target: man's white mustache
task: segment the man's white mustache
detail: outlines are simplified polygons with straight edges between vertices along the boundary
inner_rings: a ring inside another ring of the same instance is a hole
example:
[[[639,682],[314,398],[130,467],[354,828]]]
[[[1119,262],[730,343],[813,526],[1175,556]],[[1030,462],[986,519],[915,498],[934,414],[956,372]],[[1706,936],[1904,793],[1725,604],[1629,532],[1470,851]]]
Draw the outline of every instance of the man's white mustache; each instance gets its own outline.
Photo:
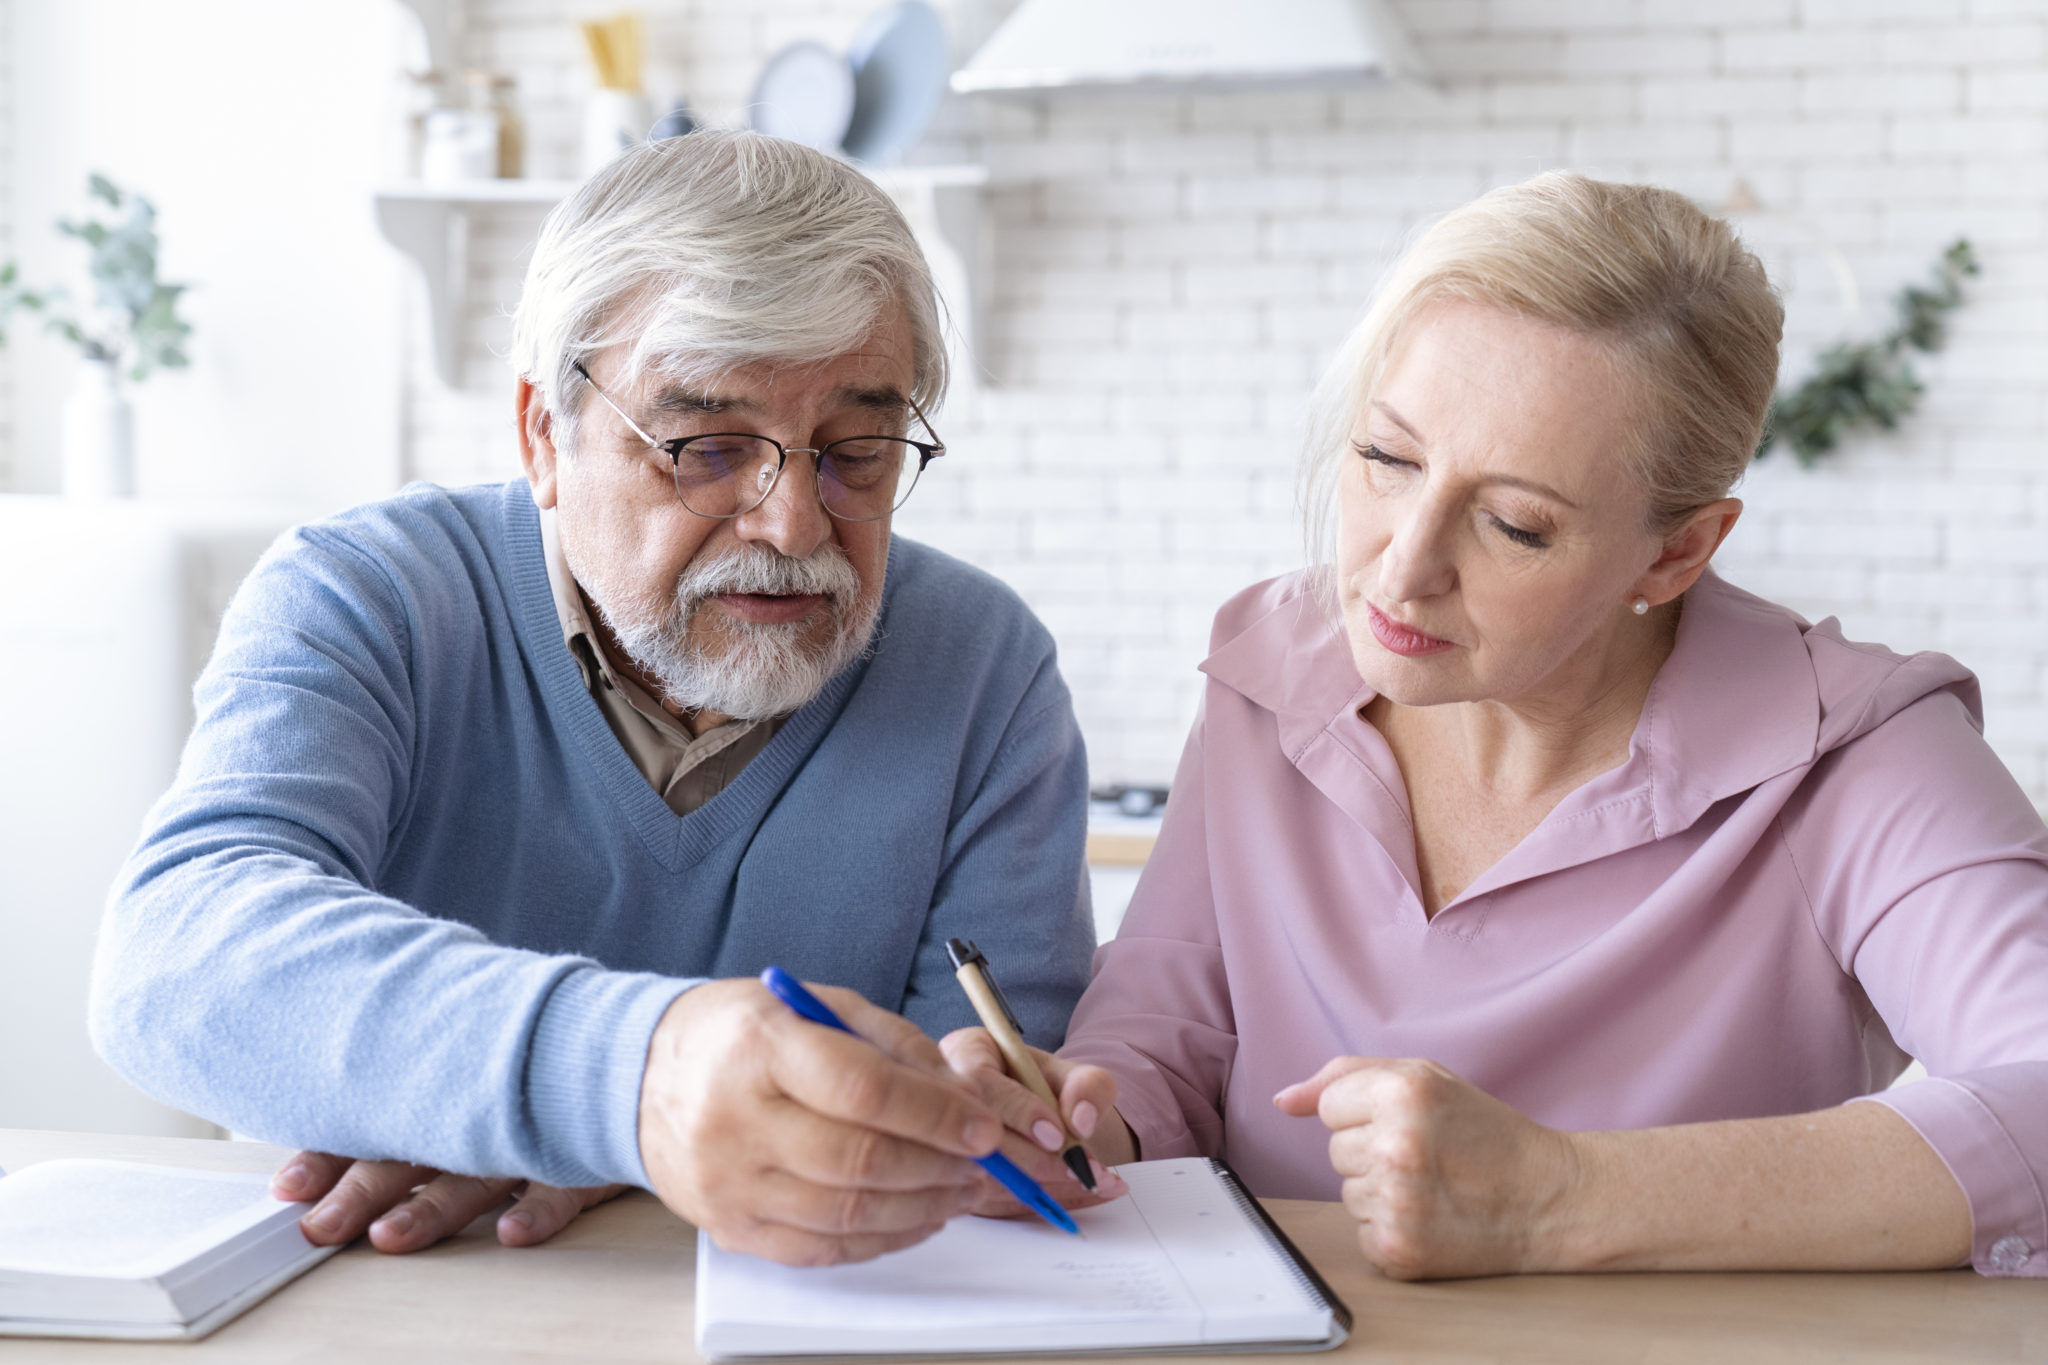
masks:
[[[677,601],[690,609],[705,597],[729,593],[786,596],[821,595],[839,604],[851,603],[859,592],[859,578],[843,552],[828,544],[803,559],[784,555],[764,546],[746,546],[704,564],[691,564],[677,580]]]

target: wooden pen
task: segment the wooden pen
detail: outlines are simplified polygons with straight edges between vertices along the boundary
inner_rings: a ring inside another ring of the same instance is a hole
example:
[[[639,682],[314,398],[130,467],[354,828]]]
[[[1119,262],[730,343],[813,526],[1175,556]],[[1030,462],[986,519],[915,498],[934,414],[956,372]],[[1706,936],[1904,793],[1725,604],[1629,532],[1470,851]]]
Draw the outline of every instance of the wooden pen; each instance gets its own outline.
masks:
[[[1092,1192],[1097,1188],[1088,1157],[1079,1140],[1066,1127],[1059,1104],[1021,1036],[1021,1026],[992,975],[986,957],[971,940],[949,939],[946,948],[959,980],[982,1023],[996,1043],[1011,1073],[1051,1108],[1068,1139],[1059,1153],[1060,1157],[1086,1189]]]

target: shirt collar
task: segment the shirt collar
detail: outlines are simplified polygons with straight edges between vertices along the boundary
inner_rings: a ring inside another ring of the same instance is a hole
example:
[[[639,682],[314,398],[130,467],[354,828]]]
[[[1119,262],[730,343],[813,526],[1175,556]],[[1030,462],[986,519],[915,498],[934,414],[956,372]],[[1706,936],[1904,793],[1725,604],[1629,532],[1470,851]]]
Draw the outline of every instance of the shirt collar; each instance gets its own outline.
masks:
[[[595,687],[599,678],[615,689],[619,682],[602,650],[579,589],[567,564],[552,508],[539,508],[538,512],[545,566],[564,641],[583,675],[586,688]],[[587,650],[576,647],[579,636],[590,644]],[[591,676],[595,667],[598,677]]]
[[[1602,805],[1648,792],[1653,837],[1661,837],[1690,826],[1711,804],[1813,760],[1817,752],[1821,710],[1818,684],[1805,639],[1806,623],[1794,613],[1727,584],[1709,569],[1686,594],[1674,648],[1652,683],[1625,762],[1566,801],[1596,797]],[[1274,714],[1281,747],[1293,764],[1325,733],[1337,739],[1374,692],[1358,678],[1343,631],[1298,577],[1269,609],[1215,649],[1200,667],[1210,678]]]
[[[630,709],[658,731],[668,744],[691,750],[719,730],[698,736],[677,716],[631,678],[617,673],[611,664],[563,553],[552,507],[539,510],[544,559],[564,641],[583,678],[587,690],[595,695],[601,690],[624,698]],[[718,746],[705,746],[705,757],[716,752]],[[616,709],[605,705],[600,697],[601,707],[610,715]],[[728,722],[744,730],[753,724]]]
[[[1346,636],[1310,590],[1303,575],[1283,590],[1277,602],[1232,638],[1217,646],[1199,668],[1208,676],[1276,715],[1281,745],[1290,761],[1298,760],[1303,749],[1336,720],[1355,712],[1375,695],[1356,674]]]
[[[1689,826],[1714,803],[1813,761],[1818,752],[1822,708],[1819,685],[1805,636],[1809,625],[1792,611],[1728,584],[1710,569],[1686,592],[1674,648],[1653,682],[1622,775],[1639,766],[1652,787],[1656,833],[1661,837]]]

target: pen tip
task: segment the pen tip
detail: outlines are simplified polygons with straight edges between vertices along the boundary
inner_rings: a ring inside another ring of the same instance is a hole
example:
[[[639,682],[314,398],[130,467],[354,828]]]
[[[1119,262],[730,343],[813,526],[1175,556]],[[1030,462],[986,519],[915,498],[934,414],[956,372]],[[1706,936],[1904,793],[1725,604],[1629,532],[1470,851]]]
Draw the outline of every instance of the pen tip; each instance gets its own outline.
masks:
[[[1092,1193],[1098,1188],[1086,1153],[1077,1145],[1068,1148],[1062,1155],[1062,1159],[1083,1186]]]

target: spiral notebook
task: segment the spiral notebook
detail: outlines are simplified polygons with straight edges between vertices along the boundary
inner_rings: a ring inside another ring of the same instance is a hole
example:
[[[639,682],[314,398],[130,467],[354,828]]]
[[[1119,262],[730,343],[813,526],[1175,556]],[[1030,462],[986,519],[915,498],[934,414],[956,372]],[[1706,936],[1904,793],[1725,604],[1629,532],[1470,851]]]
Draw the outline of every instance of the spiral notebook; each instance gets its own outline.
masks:
[[[1320,1350],[1344,1341],[1353,1316],[1223,1161],[1190,1157],[1118,1166],[1131,1195],[1075,1214],[1084,1234],[1077,1238],[1039,1222],[956,1217],[942,1232],[917,1246],[864,1263],[803,1270],[720,1250],[700,1232],[696,1284],[696,1341],[700,1354],[726,1360],[884,1355],[1026,1355],[1116,1352]]]

